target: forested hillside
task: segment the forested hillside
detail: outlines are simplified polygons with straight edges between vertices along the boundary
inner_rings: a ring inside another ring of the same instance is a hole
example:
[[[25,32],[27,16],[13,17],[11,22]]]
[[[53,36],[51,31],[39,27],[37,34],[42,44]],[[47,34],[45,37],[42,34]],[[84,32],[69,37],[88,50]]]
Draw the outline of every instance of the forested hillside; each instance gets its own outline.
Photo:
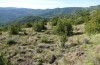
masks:
[[[4,23],[19,19],[27,16],[36,16],[49,17],[63,15],[67,14],[71,14],[79,10],[85,10],[89,9],[87,10],[99,9],[100,7],[100,6],[93,6],[91,7],[87,8],[89,7],[84,8],[80,7],[73,7],[63,8],[49,9],[43,9],[45,10],[39,9],[32,9],[18,8],[0,8],[0,23]]]
[[[16,20],[20,18],[22,18],[26,16],[45,16],[43,17],[51,16],[55,16],[63,14],[69,14],[75,12],[77,10],[83,9],[81,8],[77,8],[79,7],[75,8],[60,8],[52,9],[48,9],[42,10],[38,9],[34,10],[36,9],[32,9],[18,8],[0,8],[0,22],[3,23],[11,21]]]

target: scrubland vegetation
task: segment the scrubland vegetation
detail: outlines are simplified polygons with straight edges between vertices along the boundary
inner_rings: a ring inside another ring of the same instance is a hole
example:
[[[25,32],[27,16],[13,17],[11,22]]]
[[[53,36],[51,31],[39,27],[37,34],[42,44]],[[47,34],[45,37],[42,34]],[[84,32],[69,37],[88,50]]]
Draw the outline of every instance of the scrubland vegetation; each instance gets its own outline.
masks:
[[[0,65],[99,65],[100,63],[100,10],[95,10],[91,11],[87,10],[81,10],[83,11],[78,11],[72,14],[68,15],[57,16],[50,18],[46,20],[45,19],[33,21],[29,21],[21,24],[19,23],[15,23],[1,27],[0,30]]]

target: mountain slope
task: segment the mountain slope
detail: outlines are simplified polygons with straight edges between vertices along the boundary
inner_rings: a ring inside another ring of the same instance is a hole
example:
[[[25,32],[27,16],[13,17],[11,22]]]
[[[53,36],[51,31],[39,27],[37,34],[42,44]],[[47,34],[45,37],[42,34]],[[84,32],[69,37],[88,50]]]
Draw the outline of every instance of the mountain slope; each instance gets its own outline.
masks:
[[[79,7],[75,8],[77,7],[73,8],[60,8],[52,9],[48,9],[42,10],[38,9],[34,10],[36,9],[32,9],[18,8],[0,8],[0,23],[5,23],[11,21],[16,20],[20,18],[22,18],[26,16],[46,16],[44,17],[50,16],[54,16],[62,14],[69,14],[75,12],[77,10],[83,9],[81,8],[77,8]]]
[[[63,14],[71,14],[75,12],[75,11],[87,9],[89,10],[100,9],[100,5],[96,6],[93,6],[84,8],[80,7],[74,7],[62,8],[48,9],[43,10],[41,9],[33,9],[19,8],[13,8],[7,7],[9,8],[2,8],[1,6],[0,11],[0,23],[4,23],[15,20],[28,16],[40,16],[49,17],[47,16],[51,17],[49,16],[53,17],[51,16],[57,16]]]

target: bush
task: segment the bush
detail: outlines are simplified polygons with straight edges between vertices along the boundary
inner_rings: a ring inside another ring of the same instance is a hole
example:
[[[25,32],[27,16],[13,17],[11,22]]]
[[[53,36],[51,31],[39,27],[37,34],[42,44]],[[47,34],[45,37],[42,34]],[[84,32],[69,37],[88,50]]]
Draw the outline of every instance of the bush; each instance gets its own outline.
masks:
[[[76,25],[81,24],[85,23],[83,22],[85,21],[81,18],[83,17],[81,17],[77,18],[77,20],[75,22]]]
[[[60,38],[61,42],[61,47],[64,47],[65,45],[65,43],[68,39],[66,35],[62,35]]]
[[[100,24],[95,21],[91,20],[90,22],[86,23],[85,30],[85,32],[89,34],[93,34],[100,33]]]
[[[57,25],[57,21],[53,21],[51,24],[52,26],[56,26]]]
[[[31,23],[27,23],[23,25],[23,27],[28,28],[32,27],[32,24]]]
[[[65,34],[69,36],[69,35],[73,35],[72,34],[73,29],[71,24],[67,22],[58,22],[56,26],[55,28],[54,26],[53,33],[56,34],[60,35]]]
[[[52,18],[50,22],[53,22],[51,24],[52,26],[56,26],[58,21],[59,21],[59,18],[53,18],[53,20]]]
[[[91,15],[91,20],[90,21],[86,23],[85,29],[86,33],[91,34],[93,34],[100,33],[100,10],[96,11],[94,11]]]
[[[9,34],[14,34],[14,35],[18,34],[18,33],[20,30],[20,28],[16,26],[13,26],[13,25],[9,27]]]
[[[46,29],[45,24],[44,22],[35,22],[33,25],[33,30],[37,32],[41,32],[41,31]]]

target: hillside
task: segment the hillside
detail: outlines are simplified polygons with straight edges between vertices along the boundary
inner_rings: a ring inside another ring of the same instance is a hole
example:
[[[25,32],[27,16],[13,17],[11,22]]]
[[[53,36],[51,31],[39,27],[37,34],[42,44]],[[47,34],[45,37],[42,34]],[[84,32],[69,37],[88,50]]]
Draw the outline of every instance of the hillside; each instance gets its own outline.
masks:
[[[23,34],[23,32],[18,34],[19,35],[9,35],[8,32],[2,32],[2,35],[0,35],[0,52],[2,52],[5,57],[7,57],[10,61],[12,65],[29,65],[27,64],[32,65],[86,65],[95,63],[96,61],[99,62],[95,56],[95,55],[99,53],[98,50],[100,49],[100,45],[99,47],[98,44],[100,38],[100,34],[98,35],[87,36],[86,34],[79,34],[68,37],[68,39],[65,43],[65,46],[63,47],[61,47],[61,40],[59,36],[58,35],[54,35],[50,33],[51,29],[50,29],[51,27],[48,22],[47,27],[48,29],[46,31],[42,32],[33,32],[32,28],[23,28],[24,32],[25,30],[27,34]],[[76,33],[80,31],[80,32],[84,33],[84,24],[80,25],[77,25],[78,30],[75,31],[75,28],[74,30]],[[47,32],[48,31],[50,32]]]
[[[23,19],[18,19],[17,23],[11,23],[9,26],[5,25],[7,27],[0,27],[0,65],[100,65],[100,10],[94,9],[92,12],[88,10],[84,10],[78,11],[77,12],[70,15],[68,15],[56,16],[49,19],[48,20],[41,17],[34,16],[30,16],[22,18]],[[24,24],[21,24],[22,23]]]
[[[98,6],[93,6],[84,8],[82,7],[74,7],[62,8],[48,9],[43,9],[45,10],[39,9],[34,9],[20,8],[9,8],[11,7],[5,8],[0,8],[0,23],[4,23],[19,19],[27,16],[42,16],[46,17],[49,16],[47,17],[57,16],[65,14],[71,14],[79,10],[83,10],[88,9],[89,10],[100,9],[100,8],[99,4]]]
[[[42,10],[40,9],[33,9],[19,8],[0,8],[0,23],[4,23],[19,19],[27,16],[40,16],[49,17],[61,15],[65,14],[63,15],[67,14],[71,14],[75,12],[75,11],[87,9],[91,9],[91,10],[100,8],[99,6],[93,6],[89,8],[75,7],[62,8],[50,9],[46,9]]]

